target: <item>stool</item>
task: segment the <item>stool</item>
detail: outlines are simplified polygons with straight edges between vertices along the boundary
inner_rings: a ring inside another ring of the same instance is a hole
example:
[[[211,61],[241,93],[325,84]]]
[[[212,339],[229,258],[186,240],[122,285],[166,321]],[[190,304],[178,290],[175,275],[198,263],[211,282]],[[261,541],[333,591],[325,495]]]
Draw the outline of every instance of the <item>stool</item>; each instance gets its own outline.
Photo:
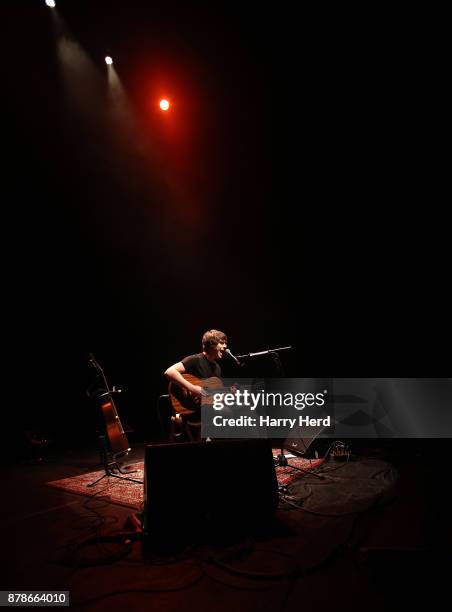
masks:
[[[158,407],[157,412],[162,438],[169,442],[185,441],[183,440],[193,441],[200,440],[201,422],[191,420],[190,418],[193,414],[193,411],[181,412],[176,412],[174,409],[168,394],[162,394],[158,399]]]
[[[189,420],[193,413],[190,412],[186,413],[178,413],[173,410],[173,414],[171,418],[173,426],[173,441],[177,441],[177,438],[190,441],[196,441],[200,439],[201,426],[201,422]]]

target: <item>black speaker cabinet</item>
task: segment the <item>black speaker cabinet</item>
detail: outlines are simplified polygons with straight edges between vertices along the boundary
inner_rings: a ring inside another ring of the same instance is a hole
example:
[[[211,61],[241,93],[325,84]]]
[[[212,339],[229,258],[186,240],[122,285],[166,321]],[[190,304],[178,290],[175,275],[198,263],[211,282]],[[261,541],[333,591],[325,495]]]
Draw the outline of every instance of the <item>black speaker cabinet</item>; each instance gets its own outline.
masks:
[[[144,547],[145,555],[157,551],[170,551],[180,549],[188,545],[230,537],[243,535],[251,530],[262,528],[272,517],[278,503],[278,488],[271,446],[267,440],[218,440],[218,441],[147,445],[145,455],[145,502],[143,516]]]
[[[303,457],[311,459],[319,457],[319,458],[323,458],[331,441],[326,438],[321,438],[320,435],[324,428],[320,426],[316,431],[315,429],[310,437],[303,437],[303,433],[300,431],[299,437],[286,438],[283,442],[281,446],[285,449]]]

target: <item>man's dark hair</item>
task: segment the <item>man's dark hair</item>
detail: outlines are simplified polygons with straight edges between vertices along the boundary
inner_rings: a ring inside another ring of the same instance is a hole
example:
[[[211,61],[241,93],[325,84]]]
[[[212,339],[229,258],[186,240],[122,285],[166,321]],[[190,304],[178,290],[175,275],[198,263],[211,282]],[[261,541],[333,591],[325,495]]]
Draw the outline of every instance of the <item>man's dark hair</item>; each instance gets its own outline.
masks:
[[[227,343],[227,338],[226,334],[218,330],[213,329],[204,333],[202,340],[202,345],[203,351],[207,351],[211,348],[216,346],[218,343],[223,342]]]

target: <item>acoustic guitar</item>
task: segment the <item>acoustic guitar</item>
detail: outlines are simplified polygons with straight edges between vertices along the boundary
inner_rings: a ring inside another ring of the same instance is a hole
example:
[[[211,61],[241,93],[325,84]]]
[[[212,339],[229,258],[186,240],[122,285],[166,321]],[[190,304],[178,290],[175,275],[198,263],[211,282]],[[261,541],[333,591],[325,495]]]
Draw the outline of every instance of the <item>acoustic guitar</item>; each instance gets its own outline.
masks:
[[[113,394],[117,391],[110,389],[103,370],[92,353],[89,356],[89,362],[96,370],[102,381],[103,388],[98,390],[95,397],[99,402],[105,422],[105,429],[111,452],[114,458],[127,453],[131,450],[127,437],[121,422],[113,399]]]
[[[176,414],[189,415],[200,410],[201,403],[206,404],[213,403],[213,394],[230,392],[232,389],[225,389],[222,380],[217,377],[213,377],[206,379],[199,379],[191,374],[183,373],[183,378],[192,384],[203,388],[205,394],[202,398],[194,395],[184,388],[172,381],[169,384],[169,394],[173,408]]]

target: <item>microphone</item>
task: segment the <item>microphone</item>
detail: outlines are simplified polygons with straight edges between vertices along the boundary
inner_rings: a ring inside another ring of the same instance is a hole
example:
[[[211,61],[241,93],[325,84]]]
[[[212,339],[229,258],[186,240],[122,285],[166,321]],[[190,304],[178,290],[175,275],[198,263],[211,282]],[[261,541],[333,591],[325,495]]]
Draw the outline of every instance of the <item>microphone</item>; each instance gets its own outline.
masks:
[[[234,356],[230,350],[230,349],[227,348],[225,351],[235,362],[238,366],[240,366],[242,365],[240,361]]]

